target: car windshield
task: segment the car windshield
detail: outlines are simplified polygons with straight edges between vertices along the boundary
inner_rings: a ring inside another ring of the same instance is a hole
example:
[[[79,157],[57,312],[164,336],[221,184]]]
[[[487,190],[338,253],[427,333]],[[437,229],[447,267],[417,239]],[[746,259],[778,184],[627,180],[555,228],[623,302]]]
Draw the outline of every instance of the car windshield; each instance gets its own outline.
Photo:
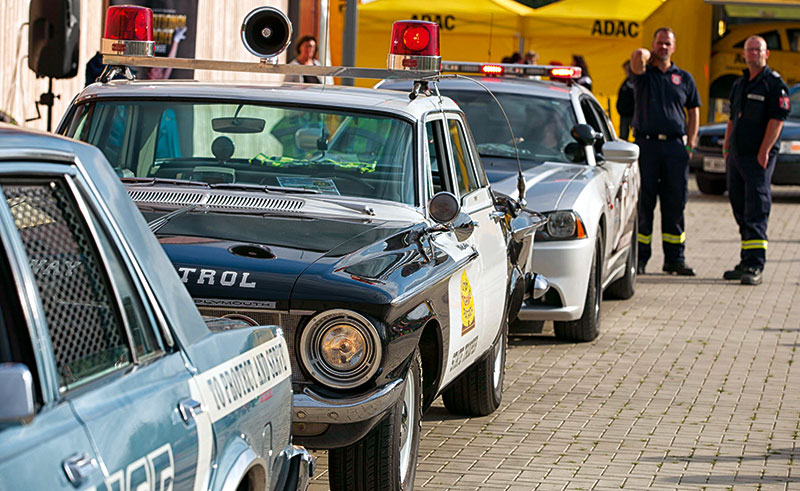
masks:
[[[791,93],[790,98],[791,106],[791,110],[788,116],[791,119],[800,120],[800,88]]]
[[[78,107],[65,132],[68,136],[90,143],[101,149],[120,177],[180,179],[204,182],[209,184],[234,183],[310,189],[325,194],[361,197],[415,204],[413,127],[409,121],[379,115],[344,111],[221,102],[156,100],[101,101],[91,102]]]
[[[565,152],[566,145],[574,141],[570,133],[576,121],[568,100],[513,94],[495,93],[506,113],[513,129],[520,155],[524,159],[564,162],[574,162]],[[480,155],[490,157],[515,157],[515,150],[510,132],[500,109],[487,92],[447,90],[443,93],[456,101],[465,113],[474,136]]]

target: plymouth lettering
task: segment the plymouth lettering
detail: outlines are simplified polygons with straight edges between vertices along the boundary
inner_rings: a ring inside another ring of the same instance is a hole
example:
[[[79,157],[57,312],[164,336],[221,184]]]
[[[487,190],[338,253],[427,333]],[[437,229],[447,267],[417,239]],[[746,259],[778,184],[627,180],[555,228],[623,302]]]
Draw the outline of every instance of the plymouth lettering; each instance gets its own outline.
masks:
[[[238,271],[224,271],[220,272],[212,269],[203,269],[184,267],[178,267],[177,269],[183,283],[192,283],[200,285],[215,285],[219,275],[219,285],[227,287],[250,288],[256,288],[256,282],[249,280],[250,272],[242,272],[240,277]]]

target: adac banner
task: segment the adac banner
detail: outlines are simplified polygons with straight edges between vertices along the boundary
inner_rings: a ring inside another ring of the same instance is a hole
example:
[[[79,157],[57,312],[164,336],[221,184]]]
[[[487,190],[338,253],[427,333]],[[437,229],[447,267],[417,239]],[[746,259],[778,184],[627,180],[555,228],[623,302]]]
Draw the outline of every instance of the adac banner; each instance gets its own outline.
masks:
[[[147,7],[153,10],[154,16],[153,25],[156,56],[167,56],[183,58],[195,58],[198,10],[198,0],[110,0],[110,5],[135,5]],[[193,70],[172,70],[169,76],[164,78],[180,79],[193,78]],[[153,71],[155,78],[161,78],[165,71]]]

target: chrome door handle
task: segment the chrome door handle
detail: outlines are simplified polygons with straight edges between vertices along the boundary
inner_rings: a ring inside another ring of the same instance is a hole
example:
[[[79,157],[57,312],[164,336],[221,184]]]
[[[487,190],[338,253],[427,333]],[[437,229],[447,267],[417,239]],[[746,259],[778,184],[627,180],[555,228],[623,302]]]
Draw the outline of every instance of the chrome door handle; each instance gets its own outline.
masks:
[[[506,215],[506,213],[502,211],[498,211],[496,210],[489,213],[489,217],[496,222],[499,222],[504,220]]]
[[[98,464],[96,460],[85,453],[81,455],[77,454],[64,460],[62,466],[69,481],[74,485],[78,485],[92,473],[98,469]]]
[[[180,413],[183,420],[187,423],[192,420],[198,415],[203,413],[202,404],[199,402],[190,398],[182,401],[178,404],[178,408]]]

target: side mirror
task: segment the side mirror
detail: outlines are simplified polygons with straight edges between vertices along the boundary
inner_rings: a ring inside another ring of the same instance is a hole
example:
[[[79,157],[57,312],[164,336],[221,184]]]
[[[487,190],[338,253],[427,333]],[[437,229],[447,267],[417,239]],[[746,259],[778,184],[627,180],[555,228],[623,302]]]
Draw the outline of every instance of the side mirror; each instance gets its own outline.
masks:
[[[428,208],[431,218],[438,223],[444,225],[450,225],[455,219],[459,217],[461,210],[460,204],[456,196],[449,192],[442,191],[435,194],[428,203]]]
[[[14,422],[18,423],[30,421],[33,417],[35,412],[33,379],[29,370],[24,364],[16,363],[2,363],[0,367],[0,393],[3,397],[0,401],[0,422]]]
[[[603,136],[595,131],[589,124],[577,124],[572,128],[571,133],[572,136],[575,140],[583,145],[592,145]]]
[[[616,162],[627,164],[632,164],[638,159],[640,152],[639,145],[621,140],[615,140],[604,143],[602,147],[602,154],[606,160]]]
[[[328,149],[328,139],[321,136],[322,132],[320,128],[301,128],[296,131],[294,136],[295,144],[297,147],[305,151],[316,151],[320,150],[323,151]]]

